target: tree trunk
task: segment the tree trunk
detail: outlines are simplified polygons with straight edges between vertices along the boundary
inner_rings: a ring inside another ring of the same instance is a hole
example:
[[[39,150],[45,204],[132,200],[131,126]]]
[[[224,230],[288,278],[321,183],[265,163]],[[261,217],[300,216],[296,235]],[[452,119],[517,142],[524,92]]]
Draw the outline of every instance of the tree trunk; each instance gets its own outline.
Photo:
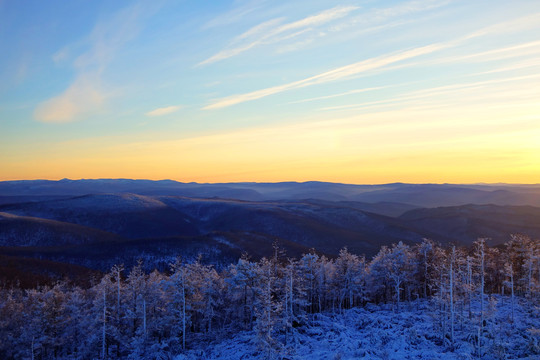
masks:
[[[468,311],[469,319],[473,318],[472,317],[471,305],[472,301],[472,274],[470,261],[470,257],[467,257],[467,272],[468,280],[467,278],[468,285],[467,289],[468,295]]]
[[[143,297],[143,330],[145,337],[146,335],[147,329],[147,325],[146,321],[147,317],[146,312],[146,301]]]
[[[484,272],[484,244],[482,241],[481,246],[481,289],[480,316],[480,333],[478,341],[479,345],[479,354],[481,357],[482,353],[481,348],[482,347],[482,343],[481,339],[483,335],[484,317],[484,287],[485,283]]]
[[[427,278],[428,274],[427,259],[427,249],[424,249],[424,298],[427,298]]]
[[[396,280],[396,291],[397,307],[397,311],[399,314],[400,310],[400,283],[402,283],[398,280],[397,282]]]
[[[102,359],[106,359],[106,290],[104,287],[103,294],[103,320],[102,339]]]
[[[183,301],[182,310],[182,347],[185,351],[186,328],[186,305],[185,286],[185,282],[184,271],[183,269],[181,274],[182,278],[182,303]]]
[[[514,281],[513,266],[514,265],[510,264],[510,269],[511,287],[511,318],[512,324],[514,321]]]
[[[450,274],[449,272],[450,280],[449,299],[450,303],[451,325],[451,333],[450,335],[452,347],[454,346],[454,310],[453,289],[453,265],[455,254],[455,247],[453,247],[452,250],[452,255],[450,261]]]

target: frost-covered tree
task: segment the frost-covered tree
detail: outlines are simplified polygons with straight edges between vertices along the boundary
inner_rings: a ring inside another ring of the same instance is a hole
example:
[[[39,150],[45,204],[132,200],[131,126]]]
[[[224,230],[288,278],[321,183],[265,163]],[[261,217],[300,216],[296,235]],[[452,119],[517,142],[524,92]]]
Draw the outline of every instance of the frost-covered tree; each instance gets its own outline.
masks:
[[[257,264],[250,261],[246,255],[244,255],[239,259],[237,264],[231,265],[228,271],[229,275],[226,280],[230,290],[229,293],[232,301],[239,302],[238,310],[233,312],[240,314],[241,320],[245,326],[252,330],[253,324],[256,298],[258,286],[258,277]]]
[[[92,287],[91,292],[92,305],[90,311],[90,316],[93,321],[89,321],[87,335],[90,340],[89,346],[94,358],[108,359],[110,354],[111,336],[111,310],[116,301],[114,282],[111,281],[110,274],[106,274],[96,286]]]
[[[343,248],[340,252],[338,257],[335,262],[336,274],[336,280],[341,286],[339,293],[339,307],[352,308],[355,304],[355,298],[363,291],[365,276],[364,262],[356,255],[348,252],[347,248]]]
[[[410,247],[400,242],[398,244],[394,244],[391,249],[383,247],[377,256],[373,260],[371,264],[371,273],[377,275],[376,279],[384,278],[392,287],[396,302],[398,313],[400,309],[401,294],[404,289],[404,285],[413,278],[416,270],[416,266],[414,257]]]
[[[471,256],[467,256],[466,261],[466,288],[468,305],[468,309],[469,319],[473,318],[472,317],[472,308],[471,310],[472,302],[472,298],[474,290],[473,275],[473,268],[472,270],[473,264],[473,259]]]
[[[44,353],[44,346],[47,342],[43,329],[41,318],[42,316],[42,310],[40,304],[41,291],[37,289],[32,289],[24,291],[10,291],[6,296],[2,296],[2,305],[0,309],[2,317],[0,329],[2,336],[0,343],[2,350],[3,358],[25,359],[38,358]]]
[[[506,282],[506,286],[510,288],[511,300],[511,321],[514,322],[514,310],[515,306],[514,295],[514,275],[513,264],[510,260],[510,262],[505,263],[505,271],[508,276],[509,280]]]
[[[389,300],[391,287],[388,270],[390,266],[389,262],[390,256],[390,249],[386,246],[382,246],[378,253],[373,258],[369,265],[369,287],[372,299],[376,302],[384,301],[386,302]]]
[[[125,286],[125,318],[126,324],[125,335],[128,340],[129,354],[133,357],[143,358],[145,355],[145,349],[147,337],[147,302],[150,296],[147,281],[147,276],[143,269],[143,263],[139,260],[135,266],[131,270],[126,279]]]
[[[191,315],[192,305],[191,301],[193,289],[187,266],[178,258],[171,266],[171,274],[166,284],[168,297],[167,304],[169,309],[168,313],[170,316],[169,328],[171,329],[173,339],[178,341],[181,349],[186,349],[186,338],[188,327],[191,323]]]
[[[417,270],[416,275],[418,285],[422,287],[421,290],[423,297],[427,297],[439,292],[440,286],[440,273],[441,271],[440,266],[447,257],[447,256],[443,249],[435,242],[433,240],[424,238],[422,242],[414,247],[412,251],[416,254]]]
[[[477,347],[479,356],[482,356],[483,352],[482,348],[483,344],[484,317],[485,313],[484,314],[485,288],[485,268],[486,238],[479,238],[474,244],[476,257],[478,259],[480,283],[479,287],[480,305],[480,318],[478,334],[478,343]]]
[[[262,358],[269,359],[277,358],[281,350],[281,345],[275,337],[275,333],[279,331],[283,326],[283,303],[278,294],[279,288],[277,274],[274,267],[275,263],[272,261],[264,258],[259,262],[258,273],[258,287],[256,303],[256,317],[255,328],[257,336],[257,340],[262,353]]]
[[[466,317],[464,313],[466,308],[466,304],[468,300],[469,294],[467,266],[468,251],[464,248],[454,248],[453,277],[453,295],[455,310],[456,326],[458,319],[462,330],[463,328]]]
[[[530,299],[538,298],[540,287],[540,241],[534,241],[528,236],[520,234],[513,234],[510,241],[506,243],[506,249],[509,259],[512,263],[513,267],[516,288],[520,294],[525,295]]]
[[[306,287],[307,297],[307,301],[305,305],[309,307],[307,310],[312,314],[318,306],[319,302],[320,294],[317,295],[316,290],[317,286],[317,270],[319,257],[313,250],[309,253],[303,255],[300,259],[298,264],[301,275]]]
[[[216,315],[216,308],[221,304],[221,294],[223,286],[221,279],[215,269],[210,265],[203,265],[200,257],[193,263],[186,264],[186,268],[191,288],[191,295],[192,319],[195,331],[211,331],[212,327],[212,323]]]
[[[455,246],[453,246],[449,260],[449,287],[450,321],[451,326],[450,335],[450,340],[453,348],[454,344],[454,324],[455,320],[454,303],[454,294],[455,280],[454,269],[455,259],[456,255]]]
[[[434,245],[430,239],[424,238],[421,244],[416,245],[416,250],[418,258],[418,264],[421,270],[417,272],[420,276],[420,277],[423,288],[422,289],[423,298],[427,298],[428,294],[429,272],[428,270],[431,265],[430,256],[432,252]]]
[[[96,321],[99,321],[91,311],[92,307],[91,297],[93,292],[77,287],[73,287],[66,295],[66,301],[64,309],[66,321],[61,337],[65,340],[64,351],[64,355],[73,359],[80,359],[95,358],[96,354],[91,351],[94,336],[98,333],[89,330],[94,328]]]
[[[318,302],[320,310],[321,311],[331,308],[333,313],[335,312],[335,295],[334,287],[336,276],[336,268],[333,261],[324,256],[321,256],[316,264],[316,274],[318,294]]]
[[[338,315],[333,310],[340,309],[349,316],[359,313],[346,308],[393,300],[398,312],[401,303],[412,298],[410,294],[429,297],[434,305],[434,328],[440,329],[442,342],[450,349],[463,350],[457,343],[465,330],[479,357],[491,354],[504,344],[504,338],[513,332],[500,323],[494,328],[501,290],[510,297],[510,319],[518,326],[524,315],[523,306],[533,315],[538,296],[538,242],[521,235],[513,235],[504,250],[489,248],[484,238],[476,241],[472,249],[443,247],[427,240],[412,248],[402,243],[382,248],[372,261],[366,264],[365,259],[344,249],[333,259],[310,252],[298,260],[286,258],[276,246],[272,257],[255,262],[244,256],[220,273],[200,259],[186,263],[178,259],[167,273],[146,272],[140,262],[124,274],[123,266],[114,266],[110,271],[83,288],[64,282],[27,290],[0,287],[0,359],[123,359],[169,359],[182,352],[191,353],[200,344],[234,334],[240,330],[259,345],[259,358],[279,358],[306,339],[315,327]],[[522,331],[523,351],[519,354],[537,354],[537,336],[531,321],[530,331]],[[463,312],[468,302],[471,321],[464,321]],[[412,341],[419,341],[413,330],[408,335]],[[207,356],[201,352],[196,357]]]
[[[285,272],[284,285],[285,291],[284,308],[283,310],[285,326],[286,326],[287,334],[292,334],[295,326],[301,324],[305,323],[306,317],[306,310],[308,302],[307,293],[307,284],[309,283],[303,275],[301,268],[298,262],[290,258],[284,270]]]

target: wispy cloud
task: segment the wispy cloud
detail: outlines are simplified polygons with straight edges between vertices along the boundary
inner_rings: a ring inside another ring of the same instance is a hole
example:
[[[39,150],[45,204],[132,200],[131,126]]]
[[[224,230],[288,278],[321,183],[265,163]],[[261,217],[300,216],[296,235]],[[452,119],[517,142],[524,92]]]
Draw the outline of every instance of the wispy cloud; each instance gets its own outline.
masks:
[[[536,55],[540,53],[540,41],[533,41],[516,45],[479,52],[473,53],[469,53],[465,55],[453,56],[443,58],[431,61],[431,64],[453,63],[464,62],[473,62],[496,61],[511,58],[528,56],[529,55]]]
[[[203,29],[205,29],[228,25],[240,21],[248,15],[260,7],[264,1],[248,1],[229,11],[225,13],[219,15],[214,18],[203,25]]]
[[[301,103],[315,101],[320,100],[324,100],[339,97],[355,94],[373,91],[390,87],[388,86],[381,86],[379,87],[375,87],[360,89],[351,90],[346,92],[324,96],[322,96],[294,101],[288,103],[290,104]]]
[[[538,87],[523,86],[524,82],[540,78],[539,74],[531,74],[533,75],[518,76],[506,78],[462,83],[435,87],[414,91],[390,98],[358,104],[359,103],[344,105],[324,107],[318,110],[324,111],[343,110],[357,110],[378,107],[385,109],[390,106],[405,106],[410,107],[419,105],[418,100],[437,99],[442,99],[443,102],[438,101],[432,104],[439,108],[442,104],[449,103],[455,106],[455,98],[460,103],[498,98],[502,97],[520,99],[526,99],[532,94],[536,93]],[[514,86],[507,85],[514,82]],[[495,86],[502,83],[500,87]]]
[[[285,91],[320,84],[346,79],[368,71],[377,69],[391,64],[434,52],[449,47],[449,43],[439,43],[413,49],[393,54],[372,58],[331,70],[324,73],[301,80],[248,93],[230,96],[218,100],[203,109],[215,109],[222,108],[257,99]]]
[[[146,115],[150,117],[154,117],[161,116],[173,113],[181,109],[182,107],[178,105],[176,106],[172,106],[157,108],[153,110],[146,113]]]
[[[68,58],[69,52],[68,48],[66,47],[61,49],[54,54],[52,55],[52,59],[56,64],[60,63],[64,61]]]
[[[243,40],[258,36],[262,36],[269,31],[270,31],[284,21],[285,17],[281,17],[266,21],[255,26],[254,26],[243,33],[234,38],[232,41],[233,44],[241,42]]]
[[[260,45],[274,43],[289,39],[316,27],[344,17],[359,7],[353,6],[338,6],[304,18],[296,21],[280,25],[282,19],[273,19],[262,23],[253,27],[237,37],[233,39],[230,46],[222,50],[198,64],[199,66],[214,63],[240,54],[250,49]]]
[[[272,19],[254,26],[232,40],[227,47],[201,62],[197,66],[207,65],[233,57],[259,46],[280,43],[284,43],[288,40],[305,35],[295,43],[282,45],[276,49],[276,53],[282,53],[295,51],[315,41],[316,38],[325,36],[331,33],[341,32],[345,30],[349,31],[354,27],[356,35],[379,31],[413,22],[410,20],[402,20],[405,16],[445,6],[450,1],[418,1],[414,0],[406,3],[387,8],[373,10],[358,16],[351,15],[360,8],[356,6],[338,6],[293,22],[283,24],[284,17]],[[245,15],[246,11],[253,12],[253,7],[243,6],[234,10],[234,13]],[[315,31],[326,23],[332,24],[327,28],[323,28],[323,31]],[[400,17],[396,22],[389,20]],[[343,21],[336,22],[339,18]]]
[[[507,27],[519,24],[519,28],[529,28],[536,25],[535,20],[540,17],[540,14],[534,14],[523,18],[510,20],[494,25],[482,28],[476,31],[449,41],[436,43],[425,46],[372,58],[344,66],[307,78],[300,80],[247,93],[228,96],[217,100],[203,108],[206,110],[223,108],[258,99],[271,95],[299,88],[341,80],[353,78],[367,72],[382,69],[388,66],[402,61],[437,52],[441,50],[456,47],[468,41],[490,35],[496,35],[504,32]],[[420,64],[416,63],[410,66],[417,66]],[[536,42],[534,42],[529,45],[534,46]]]
[[[536,58],[537,59],[532,59],[515,63],[507,66],[500,67],[487,71],[480,73],[481,74],[489,74],[510,71],[519,70],[527,68],[536,67],[540,66],[540,59]]]
[[[137,3],[120,11],[109,19],[101,20],[96,24],[88,38],[89,49],[80,55],[73,61],[73,65],[77,72],[74,80],[64,92],[38,104],[34,112],[34,118],[39,121],[51,123],[61,123],[73,121],[85,115],[100,111],[106,100],[115,92],[104,90],[102,78],[103,72],[108,64],[113,60],[118,50],[138,33],[140,26],[139,21],[142,15],[149,12],[141,4]],[[57,52],[53,57],[54,62],[62,61],[67,58],[66,47]]]
[[[82,115],[88,113],[95,111],[103,105],[104,101],[107,96],[96,79],[88,75],[80,75],[70,87],[61,94],[46,101],[39,104],[35,110],[34,115],[35,119],[47,123],[63,123],[72,121]]]
[[[487,35],[500,34],[508,34],[518,32],[525,30],[532,28],[530,27],[538,28],[540,23],[540,13],[534,13],[517,19],[513,19],[489,26],[483,28],[466,36],[465,39],[472,39],[482,37]]]
[[[351,31],[357,34],[379,30],[382,30],[413,22],[412,17],[415,14],[421,13],[448,5],[452,1],[434,0],[422,1],[414,0],[403,3],[399,3],[390,7],[384,8],[376,8],[360,14],[356,16],[351,16],[348,20],[332,26],[330,30],[335,32],[344,30]]]

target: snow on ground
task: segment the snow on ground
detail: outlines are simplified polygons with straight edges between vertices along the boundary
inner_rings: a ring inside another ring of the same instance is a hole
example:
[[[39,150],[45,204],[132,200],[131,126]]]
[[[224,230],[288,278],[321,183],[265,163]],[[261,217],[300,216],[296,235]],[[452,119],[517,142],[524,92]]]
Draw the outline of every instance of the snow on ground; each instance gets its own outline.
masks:
[[[379,305],[369,304],[365,307],[346,310],[341,314],[324,313],[315,315],[303,326],[297,328],[294,334],[281,334],[277,336],[281,348],[273,354],[273,358],[297,360],[304,359],[314,360],[323,359],[457,359],[540,359],[540,304],[532,304],[523,299],[516,300],[514,323],[510,321],[511,308],[509,298],[496,296],[490,301],[486,300],[486,324],[483,335],[482,356],[477,356],[477,344],[479,320],[477,316],[478,304],[473,305],[473,318],[469,320],[467,310],[463,311],[464,319],[459,318],[461,311],[457,311],[455,326],[455,344],[453,352],[449,340],[442,342],[440,328],[438,324],[438,308],[434,301],[418,301],[407,304],[403,302],[399,313],[394,312],[391,305]],[[208,341],[199,340],[184,354],[177,356],[174,360],[211,359],[237,359],[248,360],[265,358],[265,353],[258,348],[255,332],[244,331],[227,335],[224,340]]]

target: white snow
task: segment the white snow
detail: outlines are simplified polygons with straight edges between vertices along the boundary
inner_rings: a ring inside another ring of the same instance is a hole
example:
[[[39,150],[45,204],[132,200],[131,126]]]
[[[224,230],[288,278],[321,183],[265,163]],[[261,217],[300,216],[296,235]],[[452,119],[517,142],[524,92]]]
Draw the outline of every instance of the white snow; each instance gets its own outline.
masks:
[[[276,350],[274,359],[321,359],[397,359],[457,359],[540,359],[540,307],[522,298],[516,308],[516,319],[514,323],[510,323],[510,301],[509,297],[493,296],[492,301],[496,308],[492,314],[487,316],[484,335],[485,353],[481,356],[476,356],[475,342],[477,338],[478,326],[477,315],[470,320],[465,310],[462,327],[458,313],[455,330],[456,342],[453,352],[448,341],[443,342],[440,337],[436,317],[436,304],[425,300],[403,303],[400,314],[394,311],[391,304],[369,304],[365,307],[346,310],[341,314],[324,313],[315,315],[303,326],[296,329],[294,334],[281,334],[279,340],[286,345]],[[247,360],[264,358],[255,341],[255,332],[243,331],[228,334],[219,340],[211,341],[200,339],[186,352],[175,357],[175,360],[214,359],[240,359]],[[479,311],[479,304],[475,302],[475,310]]]

